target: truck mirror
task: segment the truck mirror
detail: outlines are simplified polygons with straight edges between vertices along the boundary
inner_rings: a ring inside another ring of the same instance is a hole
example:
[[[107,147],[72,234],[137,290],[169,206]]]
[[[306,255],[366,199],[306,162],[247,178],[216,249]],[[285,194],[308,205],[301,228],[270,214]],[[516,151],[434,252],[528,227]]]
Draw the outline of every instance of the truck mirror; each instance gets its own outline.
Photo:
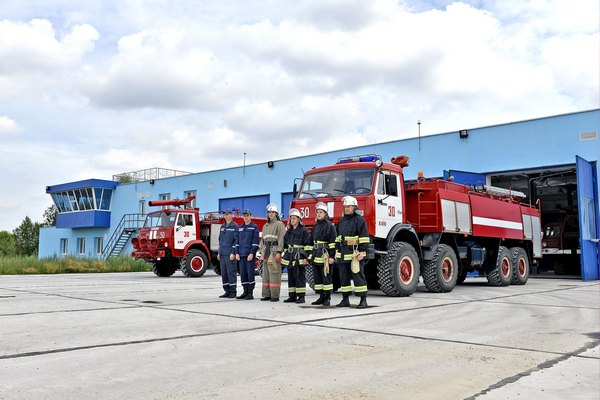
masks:
[[[297,193],[297,184],[298,183],[294,182],[293,187],[293,198],[295,198]]]

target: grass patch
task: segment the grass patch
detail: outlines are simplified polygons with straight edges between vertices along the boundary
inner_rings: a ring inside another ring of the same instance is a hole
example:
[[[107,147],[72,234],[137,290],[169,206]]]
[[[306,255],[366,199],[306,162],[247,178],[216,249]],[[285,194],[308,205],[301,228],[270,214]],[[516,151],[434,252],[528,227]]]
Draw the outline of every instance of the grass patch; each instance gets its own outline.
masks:
[[[0,275],[52,274],[71,273],[96,273],[119,272],[134,272],[151,271],[151,265],[141,260],[137,260],[127,257],[112,258],[108,260],[69,257],[63,258],[51,258],[39,259],[33,255],[28,257],[0,257]]]

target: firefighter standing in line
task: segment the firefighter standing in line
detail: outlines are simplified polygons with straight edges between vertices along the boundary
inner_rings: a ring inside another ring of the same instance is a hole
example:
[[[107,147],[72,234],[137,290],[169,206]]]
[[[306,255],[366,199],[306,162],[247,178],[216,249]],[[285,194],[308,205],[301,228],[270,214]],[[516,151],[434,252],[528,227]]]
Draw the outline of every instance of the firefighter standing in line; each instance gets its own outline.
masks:
[[[337,231],[338,235],[336,239],[337,247],[336,257],[339,263],[339,270],[341,285],[340,289],[344,298],[336,307],[350,307],[349,297],[352,291],[351,278],[354,282],[354,289],[355,295],[360,296],[360,302],[357,308],[367,308],[367,285],[364,270],[366,252],[369,242],[369,235],[366,223],[363,217],[357,214],[358,203],[355,197],[349,196],[343,197],[344,215],[337,225]],[[353,258],[356,267],[352,268]]]
[[[316,206],[316,223],[312,230],[311,245],[306,249],[311,251],[310,258],[314,273],[314,288],[320,298],[310,304],[317,305],[330,306],[330,300],[333,289],[332,277],[333,271],[332,265],[334,264],[336,232],[335,227],[328,219],[328,214],[327,205],[320,201]]]
[[[288,281],[289,297],[284,302],[289,303],[294,302],[298,304],[305,303],[306,286],[305,267],[308,263],[308,256],[306,248],[311,246],[310,235],[302,223],[302,218],[300,213],[296,208],[291,208],[289,214],[290,226],[284,237],[284,247],[285,251],[283,255],[282,265],[288,267]]]
[[[251,219],[251,212],[247,208],[243,213],[243,223],[239,225],[238,238],[238,245],[236,258],[239,262],[240,268],[240,274],[244,293],[235,298],[239,299],[253,300],[253,292],[255,285],[255,277],[254,273],[255,267],[255,259],[259,244],[259,228]]]
[[[263,226],[262,233],[262,239],[259,248],[263,264],[262,275],[262,296],[261,301],[279,301],[281,282],[281,269],[282,253],[285,230],[285,225],[278,219],[278,207],[274,204],[267,205],[267,223]]]
[[[237,274],[237,269],[236,254],[238,242],[238,226],[234,221],[230,210],[224,210],[225,223],[221,225],[219,237],[219,248],[217,257],[220,262],[221,274],[224,292],[219,298],[236,298]]]

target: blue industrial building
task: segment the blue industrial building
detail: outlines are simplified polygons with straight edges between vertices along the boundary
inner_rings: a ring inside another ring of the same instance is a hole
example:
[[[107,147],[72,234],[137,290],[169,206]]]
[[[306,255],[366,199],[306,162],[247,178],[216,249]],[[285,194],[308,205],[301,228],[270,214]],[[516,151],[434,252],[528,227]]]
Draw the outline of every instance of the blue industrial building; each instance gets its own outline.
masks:
[[[291,201],[294,179],[302,177],[304,170],[334,163],[341,157],[360,154],[378,154],[385,160],[404,154],[410,156],[410,166],[405,169],[406,178],[416,178],[419,170],[427,177],[452,176],[455,181],[472,184],[483,183],[527,193],[529,201],[542,200],[542,224],[558,221],[565,212],[572,212],[578,218],[581,259],[581,274],[583,279],[599,279],[598,240],[600,233],[598,197],[599,189],[600,109],[483,127],[394,141],[280,160],[266,160],[262,163],[198,173],[193,173],[156,169],[126,174],[131,183],[95,179],[52,185],[45,189],[59,209],[56,227],[44,227],[40,233],[39,258],[65,256],[104,257],[132,251],[129,239],[148,211],[148,200],[181,198],[197,195],[195,206],[204,212],[228,208],[252,210],[256,216],[264,216],[266,204],[277,203],[286,214]]]

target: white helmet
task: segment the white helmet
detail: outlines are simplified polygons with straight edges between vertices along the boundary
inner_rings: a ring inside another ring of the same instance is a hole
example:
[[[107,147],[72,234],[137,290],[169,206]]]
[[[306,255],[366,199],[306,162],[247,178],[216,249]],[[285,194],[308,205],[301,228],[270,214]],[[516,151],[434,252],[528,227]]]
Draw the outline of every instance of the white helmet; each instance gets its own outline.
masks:
[[[302,218],[301,214],[298,209],[295,208],[291,208],[289,212],[289,217],[295,216],[302,220]]]
[[[320,202],[316,204],[316,210],[321,210],[327,213],[328,211],[327,205],[323,202]]]
[[[273,204],[268,204],[266,208],[267,212],[271,212],[272,211],[278,213],[279,213],[277,205]]]
[[[353,206],[358,207],[358,203],[355,197],[351,196],[345,196],[342,201],[343,202],[343,206]]]

